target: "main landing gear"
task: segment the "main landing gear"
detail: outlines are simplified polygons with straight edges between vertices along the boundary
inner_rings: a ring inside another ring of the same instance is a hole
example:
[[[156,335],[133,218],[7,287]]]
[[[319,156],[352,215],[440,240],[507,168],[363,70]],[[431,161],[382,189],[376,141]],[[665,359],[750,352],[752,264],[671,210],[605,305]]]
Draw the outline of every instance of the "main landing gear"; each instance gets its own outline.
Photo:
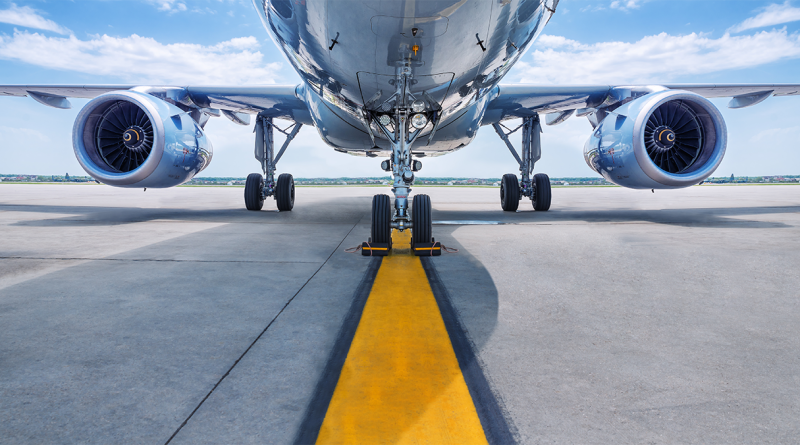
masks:
[[[276,201],[278,211],[291,211],[294,205],[295,195],[295,188],[293,176],[287,173],[281,174],[276,182],[274,178],[276,165],[291,142],[296,136],[303,124],[295,123],[287,129],[283,130],[274,125],[271,118],[258,115],[255,126],[255,157],[261,162],[264,175],[253,173],[248,176],[246,181],[244,196],[247,210],[257,211],[262,209],[266,198],[272,196]],[[274,152],[274,133],[275,129],[286,135],[286,140],[276,156]],[[291,132],[287,131],[291,128]]]
[[[387,253],[392,248],[391,229],[400,231],[411,230],[412,252],[419,254],[424,251],[431,255],[440,254],[440,249],[434,241],[432,234],[431,201],[428,195],[415,195],[409,210],[409,195],[415,178],[414,173],[422,169],[422,162],[412,159],[411,146],[425,128],[432,128],[430,139],[435,132],[442,108],[426,93],[410,93],[409,88],[413,84],[411,66],[401,62],[396,69],[395,88],[394,94],[384,101],[378,103],[379,95],[368,103],[364,109],[365,125],[373,138],[371,124],[375,123],[391,144],[392,152],[390,159],[382,161],[382,169],[393,172],[394,209],[389,195],[377,195],[372,198],[372,221],[370,241],[363,246],[365,252],[369,249],[369,255],[382,249]]]
[[[503,211],[515,212],[518,208],[519,202],[523,196],[530,198],[535,211],[548,211],[551,204],[551,185],[548,175],[541,173],[535,175],[531,178],[535,163],[541,158],[541,143],[540,138],[541,126],[538,114],[523,119],[523,124],[515,129],[511,130],[499,123],[492,124],[498,134],[505,143],[520,166],[521,182],[514,173],[503,175],[500,188],[501,204]],[[507,137],[522,128],[522,157],[520,157]]]

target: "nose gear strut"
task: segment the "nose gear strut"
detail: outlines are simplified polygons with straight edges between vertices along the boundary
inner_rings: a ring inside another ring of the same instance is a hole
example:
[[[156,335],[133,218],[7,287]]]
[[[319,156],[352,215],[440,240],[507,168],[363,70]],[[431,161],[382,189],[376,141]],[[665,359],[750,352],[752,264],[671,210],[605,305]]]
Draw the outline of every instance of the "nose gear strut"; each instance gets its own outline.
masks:
[[[396,76],[393,80],[394,94],[382,102],[374,103],[380,98],[379,94],[365,104],[364,113],[366,127],[372,136],[371,124],[375,123],[391,145],[392,151],[390,159],[381,163],[385,170],[391,169],[393,176],[392,191],[394,195],[394,211],[389,222],[383,217],[384,195],[377,195],[373,203],[373,233],[383,233],[392,228],[402,231],[412,229],[412,243],[431,243],[430,226],[430,199],[416,199],[425,195],[417,195],[415,199],[416,206],[409,212],[409,197],[415,178],[414,172],[421,170],[421,162],[412,160],[411,146],[430,124],[435,131],[442,109],[426,92],[422,92],[418,97],[410,92],[413,76],[411,66],[407,63],[399,63],[396,69]],[[370,242],[387,243],[390,249],[391,240],[371,240]],[[412,220],[411,212],[417,213]],[[387,226],[376,228],[376,224]]]

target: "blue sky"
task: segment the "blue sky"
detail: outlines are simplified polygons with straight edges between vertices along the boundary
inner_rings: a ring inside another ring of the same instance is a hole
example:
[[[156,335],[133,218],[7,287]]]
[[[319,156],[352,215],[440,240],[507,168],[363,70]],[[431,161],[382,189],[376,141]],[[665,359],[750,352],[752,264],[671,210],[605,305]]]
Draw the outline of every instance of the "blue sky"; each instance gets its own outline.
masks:
[[[189,84],[295,84],[300,81],[263,28],[249,0],[0,0],[0,84],[51,84],[166,83]],[[538,43],[505,78],[506,83],[570,84],[579,83],[621,84],[648,83],[800,83],[800,1],[672,0],[561,0],[558,11]],[[800,174],[800,122],[797,115],[800,97],[772,98],[756,107],[728,111],[725,100],[715,100],[730,126],[728,153],[716,175],[749,175]],[[64,111],[47,108],[28,98],[0,98],[0,173],[83,174],[71,149],[71,130],[75,116],[86,101],[73,100],[74,110]],[[380,176],[379,160],[358,158],[334,152],[319,139],[314,129],[306,127],[284,157],[278,170],[292,173],[297,177],[332,176]],[[483,128],[473,144],[453,154],[425,161],[422,176],[499,177],[518,168],[492,128]],[[543,156],[536,169],[554,176],[597,176],[584,164],[582,148],[592,129],[585,118],[574,118],[561,125],[545,128]],[[243,176],[260,168],[252,156],[252,131],[223,119],[213,119],[205,128],[215,147],[214,159],[202,176]],[[130,63],[132,57],[145,62]]]

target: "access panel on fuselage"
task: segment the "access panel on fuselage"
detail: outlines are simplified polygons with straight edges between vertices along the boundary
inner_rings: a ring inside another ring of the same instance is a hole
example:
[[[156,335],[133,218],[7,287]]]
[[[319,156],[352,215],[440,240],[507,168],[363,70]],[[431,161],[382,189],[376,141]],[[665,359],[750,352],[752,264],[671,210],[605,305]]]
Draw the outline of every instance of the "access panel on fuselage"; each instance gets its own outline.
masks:
[[[396,77],[391,75],[386,75],[364,72],[358,72],[357,75],[359,88],[361,93],[362,103],[367,104],[368,101],[373,100],[373,103],[369,104],[371,109],[375,109],[394,94]],[[440,73],[431,75],[417,75],[412,79],[410,92],[419,99],[423,98],[423,92],[438,104],[441,104],[448,94],[452,81],[454,77],[454,73]]]
[[[326,3],[328,42],[337,41],[330,53],[330,72],[342,85],[342,94],[352,101],[363,103],[371,98],[377,90],[384,90],[384,99],[390,76],[394,78],[398,64],[410,63],[414,77],[419,81],[410,90],[419,94],[423,89],[431,89],[443,99],[449,87],[451,100],[443,105],[448,114],[457,108],[456,104],[465,104],[462,96],[452,95],[460,88],[463,94],[471,89],[466,84],[472,83],[479,71],[484,53],[477,41],[487,37],[494,1],[476,0],[385,0],[379,1],[357,0],[328,0]],[[445,89],[439,88],[446,82],[452,82]],[[450,75],[441,73],[452,73],[452,79],[441,80]],[[366,79],[367,72],[373,79]],[[314,2],[308,2],[310,9]]]

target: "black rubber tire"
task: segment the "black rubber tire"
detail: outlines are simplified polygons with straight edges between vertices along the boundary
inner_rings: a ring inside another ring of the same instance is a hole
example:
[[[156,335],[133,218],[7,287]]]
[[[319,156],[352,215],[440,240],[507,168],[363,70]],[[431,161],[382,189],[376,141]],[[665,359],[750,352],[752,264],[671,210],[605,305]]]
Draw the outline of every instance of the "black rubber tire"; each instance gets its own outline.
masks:
[[[534,175],[534,184],[533,197],[532,201],[534,210],[539,211],[549,211],[551,204],[551,184],[548,175],[542,173]]]
[[[248,175],[245,186],[244,194],[245,202],[247,210],[254,211],[258,211],[263,208],[264,200],[262,192],[264,185],[264,179],[262,175],[258,173],[253,173]]]
[[[278,211],[290,211],[293,209],[295,198],[295,187],[292,174],[285,173],[280,175],[277,181],[275,191],[275,195]]]
[[[431,201],[428,195],[422,194],[420,195],[415,195],[412,202],[412,245],[419,243],[432,243],[432,228]]]
[[[391,201],[389,195],[374,195],[372,204],[371,242],[383,244],[391,244]]]
[[[513,212],[517,211],[520,199],[520,191],[519,180],[515,174],[507,174],[502,177],[500,192],[501,198],[501,206],[504,211]]]

